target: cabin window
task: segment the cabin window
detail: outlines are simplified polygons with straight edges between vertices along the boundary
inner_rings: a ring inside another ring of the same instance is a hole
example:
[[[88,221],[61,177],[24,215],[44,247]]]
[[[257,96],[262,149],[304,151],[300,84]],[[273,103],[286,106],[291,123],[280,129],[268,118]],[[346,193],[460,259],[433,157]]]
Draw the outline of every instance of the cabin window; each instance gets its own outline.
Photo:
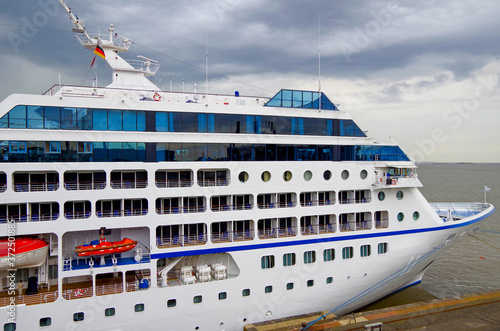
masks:
[[[304,263],[307,264],[315,263],[316,259],[315,251],[307,251],[305,252],[304,253]]]
[[[200,295],[196,295],[198,296],[194,296],[193,299],[193,303],[196,304],[201,303],[202,301],[202,296]]]
[[[378,254],[381,255],[386,254],[388,250],[388,243],[379,243],[378,246]]]
[[[415,211],[413,214],[413,218],[414,220],[418,220],[420,216],[418,211]]]
[[[325,180],[329,180],[330,179],[332,174],[331,171],[327,170],[323,173],[323,176]]]
[[[267,182],[271,179],[271,175],[269,171],[264,171],[261,176],[262,181]]]
[[[242,171],[241,173],[240,171],[239,177],[238,175],[239,181],[243,183],[247,181],[249,177],[248,173],[244,171]]]
[[[46,327],[51,325],[51,318],[49,317],[43,317],[45,318],[41,318],[39,322],[40,327]]]
[[[227,297],[227,292],[220,292],[218,295],[218,299],[221,300],[225,300]]]
[[[167,306],[168,308],[172,308],[176,306],[176,299],[169,299],[167,302]]]
[[[307,182],[308,181],[312,178],[312,172],[308,170],[304,172],[304,178]]]
[[[271,256],[263,256],[261,259],[261,268],[264,269],[273,268],[275,264],[275,259],[273,255],[269,255]]]
[[[381,192],[378,193],[378,197],[379,201],[383,201],[385,198],[385,193],[381,191]]]
[[[134,308],[134,311],[137,312],[143,312],[145,310],[145,306],[142,302],[141,304],[136,304]]]
[[[333,277],[327,277],[326,280],[326,284],[332,284],[333,282]]]
[[[369,245],[362,245],[360,248],[360,253],[361,257],[366,257],[371,255],[371,246]]]
[[[367,172],[364,168],[360,173],[360,178],[362,179],[366,179],[367,177]]]
[[[403,192],[401,191],[397,191],[396,196],[398,200],[402,200],[404,196]]]
[[[287,253],[283,255],[283,266],[291,266],[295,265],[296,261],[296,257],[295,253]]]
[[[349,175],[349,174],[348,170],[343,170],[341,174],[342,179],[344,180],[348,179]]]
[[[292,179],[292,175],[291,171],[285,171],[283,175],[283,179],[286,181],[290,181]]]
[[[398,212],[397,219],[399,222],[403,221],[404,217],[404,215],[401,211],[399,214]]]
[[[353,247],[344,247],[342,250],[342,255],[343,259],[349,259],[353,258]]]
[[[269,285],[265,287],[265,293],[271,293],[273,291],[273,287],[270,285]]]
[[[5,324],[4,325],[4,331],[16,331],[16,323],[7,323]]]
[[[314,286],[314,280],[308,280],[307,283],[307,287],[311,287]]]
[[[250,289],[246,289],[242,290],[242,295],[243,297],[250,296]]]
[[[332,249],[325,249],[323,252],[324,261],[333,261],[335,258],[335,249],[331,248]]]
[[[294,287],[294,283],[292,282],[286,284],[286,289],[288,290],[292,290]]]
[[[83,321],[84,319],[84,313],[82,312],[78,312],[73,314],[73,321],[76,322]]]
[[[115,308],[106,308],[105,311],[105,317],[110,317],[115,315]]]

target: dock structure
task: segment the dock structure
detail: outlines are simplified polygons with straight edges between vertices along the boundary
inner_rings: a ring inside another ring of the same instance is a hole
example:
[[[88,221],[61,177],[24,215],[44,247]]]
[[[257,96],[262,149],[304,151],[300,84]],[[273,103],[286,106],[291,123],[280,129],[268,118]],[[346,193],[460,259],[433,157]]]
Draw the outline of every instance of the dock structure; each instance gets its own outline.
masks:
[[[307,330],[339,331],[356,330],[381,330],[385,331],[400,330],[419,330],[423,329],[432,331],[451,330],[500,330],[500,290],[494,290],[470,295],[459,298],[436,299],[424,302],[409,304],[337,317],[330,315],[308,328]],[[302,330],[307,323],[320,317],[326,312],[318,312],[318,313],[296,316],[288,318],[246,325],[245,331],[268,331]]]

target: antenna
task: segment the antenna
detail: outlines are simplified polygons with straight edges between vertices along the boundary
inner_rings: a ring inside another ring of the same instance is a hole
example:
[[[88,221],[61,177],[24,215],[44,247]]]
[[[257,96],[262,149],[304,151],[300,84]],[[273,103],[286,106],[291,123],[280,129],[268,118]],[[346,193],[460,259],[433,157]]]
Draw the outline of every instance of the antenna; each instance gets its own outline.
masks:
[[[321,92],[321,54],[320,50],[321,46],[321,42],[320,38],[321,34],[321,23],[319,18],[318,20],[318,79],[319,83],[318,88],[318,92]]]
[[[205,67],[206,75],[206,89],[205,96],[207,96],[208,92],[208,32],[206,35],[206,69]],[[206,102],[208,102],[207,99],[208,98],[205,98]]]

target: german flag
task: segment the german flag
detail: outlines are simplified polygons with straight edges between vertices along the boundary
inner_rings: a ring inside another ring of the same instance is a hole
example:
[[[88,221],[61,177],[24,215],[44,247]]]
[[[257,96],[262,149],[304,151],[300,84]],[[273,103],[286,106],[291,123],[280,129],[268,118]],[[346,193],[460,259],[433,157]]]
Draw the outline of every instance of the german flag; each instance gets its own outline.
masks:
[[[94,52],[97,55],[103,58],[104,59],[105,59],[105,55],[104,51],[100,45],[98,44],[97,44],[95,49]]]

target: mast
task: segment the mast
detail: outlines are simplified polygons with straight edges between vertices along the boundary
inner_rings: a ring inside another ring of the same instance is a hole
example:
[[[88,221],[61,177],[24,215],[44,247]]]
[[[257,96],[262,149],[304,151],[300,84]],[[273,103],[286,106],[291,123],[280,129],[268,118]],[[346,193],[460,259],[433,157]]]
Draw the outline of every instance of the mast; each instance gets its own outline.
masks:
[[[70,8],[66,5],[64,0],[59,1],[68,14],[73,24],[72,31],[76,33],[76,38],[83,47],[94,52],[99,45],[104,53],[104,59],[113,71],[112,83],[106,87],[119,88],[144,89],[157,91],[161,90],[149,80],[145,76],[154,76],[158,70],[160,66],[158,62],[142,56],[137,56],[142,60],[125,60],[118,55],[118,52],[127,52],[134,42],[130,39],[122,36],[119,36],[115,33],[113,24],[108,28],[109,36],[108,40],[101,39],[100,35],[92,36],[87,33],[85,29],[84,22],[75,15]]]

